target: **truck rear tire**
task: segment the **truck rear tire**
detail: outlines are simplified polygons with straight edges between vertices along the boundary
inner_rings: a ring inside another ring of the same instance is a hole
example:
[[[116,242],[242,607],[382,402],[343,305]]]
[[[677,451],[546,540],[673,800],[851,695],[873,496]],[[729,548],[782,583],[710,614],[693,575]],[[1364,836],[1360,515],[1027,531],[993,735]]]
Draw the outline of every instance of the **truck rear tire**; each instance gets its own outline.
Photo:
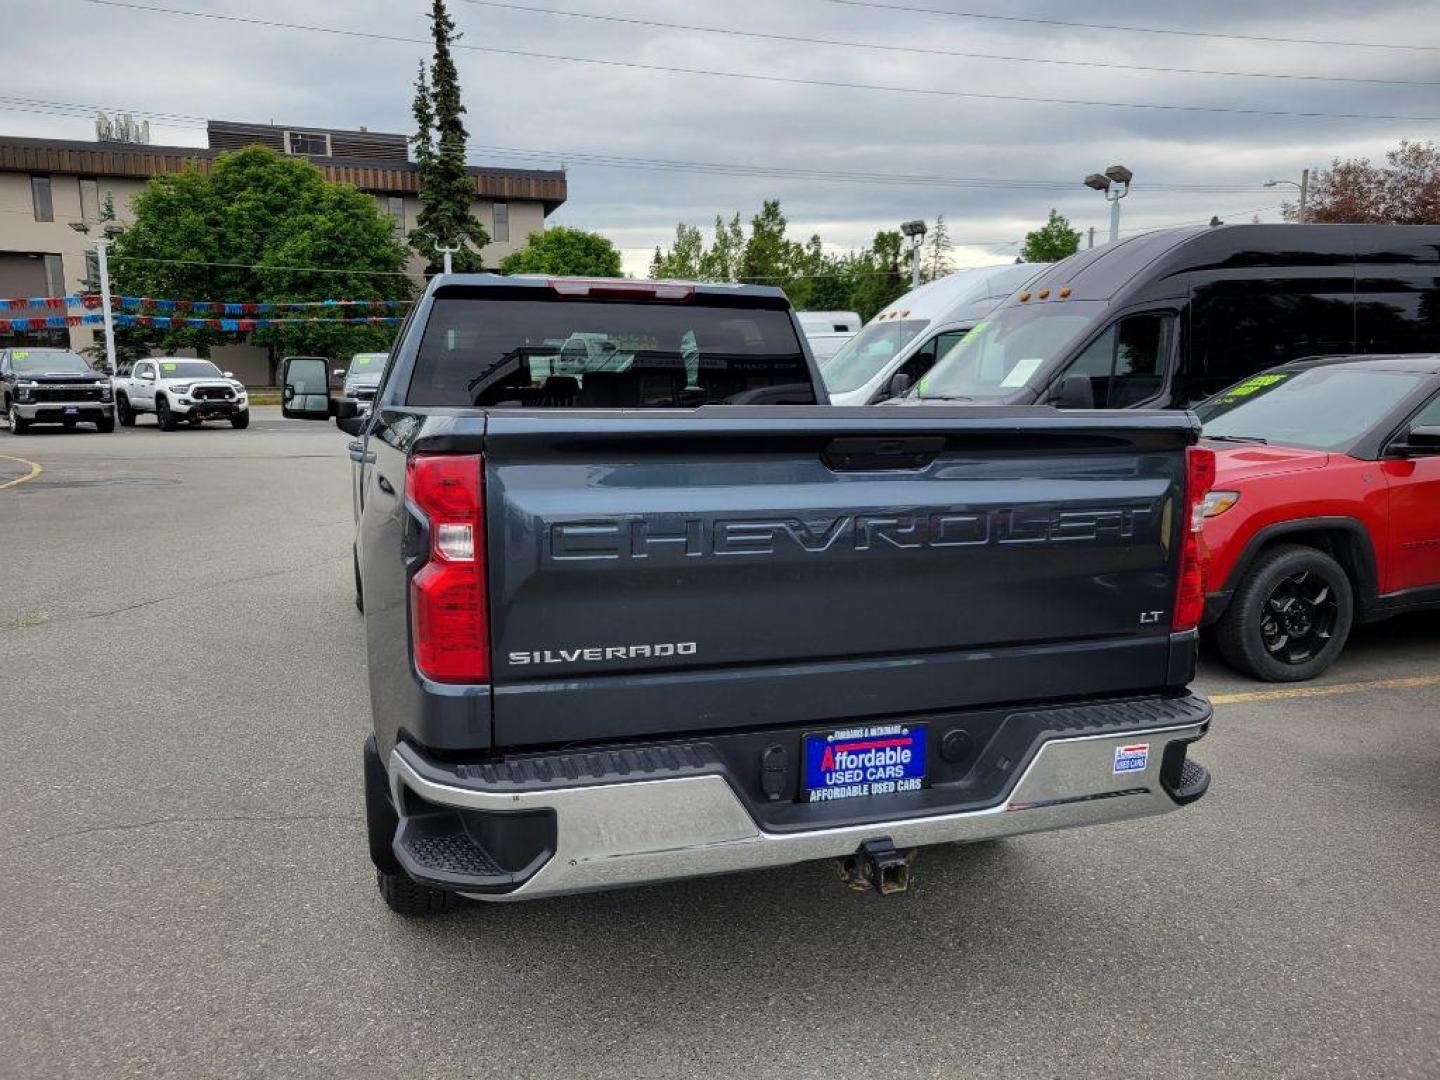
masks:
[[[386,905],[397,914],[409,917],[418,917],[448,913],[457,906],[457,897],[452,893],[420,884],[403,874],[388,874],[377,869],[377,885]]]
[[[1248,570],[1216,626],[1215,642],[1224,659],[1234,668],[1257,679],[1274,682],[1291,682],[1309,680],[1327,669],[1343,649],[1354,620],[1353,588],[1343,568],[1325,552],[1305,544],[1281,544],[1263,551]]]
[[[458,905],[458,899],[454,894],[416,882],[406,874],[394,854],[392,844],[398,825],[398,817],[391,802],[387,778],[374,735],[366,740],[363,752],[364,789],[368,845],[371,859],[376,868],[377,887],[387,906],[397,914],[412,917],[446,913]]]

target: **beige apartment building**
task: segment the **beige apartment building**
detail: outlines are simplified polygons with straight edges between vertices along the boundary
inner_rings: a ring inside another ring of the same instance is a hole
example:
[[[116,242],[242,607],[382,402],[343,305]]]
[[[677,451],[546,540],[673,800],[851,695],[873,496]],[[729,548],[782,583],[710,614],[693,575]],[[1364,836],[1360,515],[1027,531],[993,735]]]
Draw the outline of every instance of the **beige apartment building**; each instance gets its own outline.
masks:
[[[257,144],[312,161],[331,181],[350,184],[374,196],[402,236],[416,225],[418,176],[404,135],[212,121],[207,124],[207,147],[154,146],[147,143],[37,139],[0,136],[0,299],[75,294],[93,274],[93,250],[103,206],[110,197],[121,227],[129,220],[131,200],[150,178],[179,172],[192,163],[204,171],[218,153]],[[470,167],[476,187],[472,211],[492,237],[483,254],[491,267],[545,227],[545,219],[567,199],[565,172]],[[0,347],[24,344],[86,348],[98,332],[89,326],[66,330],[0,331]],[[255,385],[269,377],[264,349],[239,343],[215,350],[216,363]],[[0,312],[0,318],[40,318],[53,312],[20,309]],[[174,297],[173,299],[243,301],[244,297]],[[410,268],[419,274],[424,264],[414,257]]]

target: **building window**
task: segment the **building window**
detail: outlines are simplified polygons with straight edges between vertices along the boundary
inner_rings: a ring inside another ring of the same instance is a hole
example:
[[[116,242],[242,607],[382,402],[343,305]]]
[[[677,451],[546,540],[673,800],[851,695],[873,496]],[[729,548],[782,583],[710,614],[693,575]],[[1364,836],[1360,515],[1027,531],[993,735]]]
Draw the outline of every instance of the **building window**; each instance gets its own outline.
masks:
[[[286,132],[286,152],[292,156],[325,157],[330,156],[330,137],[327,133]]]
[[[84,290],[88,293],[100,293],[100,280],[98,255],[92,250],[87,250],[85,254],[85,273]]]
[[[54,218],[52,194],[50,176],[31,176],[32,195],[34,214],[34,219],[39,222],[52,222]]]
[[[46,281],[47,295],[54,297],[63,296],[65,292],[64,274],[62,257],[58,254],[45,254],[43,258]]]
[[[387,197],[386,211],[392,219],[394,230],[397,236],[402,238],[406,235],[405,204],[403,196],[392,196]]]
[[[90,223],[98,222],[100,213],[100,197],[97,178],[79,178],[79,191],[82,222]]]
[[[498,201],[493,204],[493,231],[492,240],[498,243],[508,243],[510,238],[508,203]]]

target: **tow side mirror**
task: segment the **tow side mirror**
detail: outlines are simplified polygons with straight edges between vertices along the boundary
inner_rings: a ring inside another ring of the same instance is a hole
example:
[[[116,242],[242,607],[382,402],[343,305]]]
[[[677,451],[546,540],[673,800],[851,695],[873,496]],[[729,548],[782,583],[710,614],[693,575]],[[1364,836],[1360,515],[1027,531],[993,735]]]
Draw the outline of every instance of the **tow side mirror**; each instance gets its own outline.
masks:
[[[886,387],[886,400],[903,396],[911,388],[911,378],[906,372],[897,372],[890,377]]]
[[[1052,400],[1052,404],[1061,409],[1093,409],[1095,405],[1093,385],[1089,377],[1081,375],[1067,375],[1061,379]]]
[[[332,400],[330,404],[331,415],[335,418],[336,426],[342,431],[353,436],[358,436],[363,432],[368,420],[368,412],[355,399],[341,398]]]
[[[1420,425],[1412,428],[1394,447],[1396,451],[1406,456],[1427,456],[1440,455],[1440,425]]]
[[[324,421],[332,415],[328,379],[328,364],[324,359],[301,357],[284,358],[281,371],[281,391],[282,415],[287,418]]]

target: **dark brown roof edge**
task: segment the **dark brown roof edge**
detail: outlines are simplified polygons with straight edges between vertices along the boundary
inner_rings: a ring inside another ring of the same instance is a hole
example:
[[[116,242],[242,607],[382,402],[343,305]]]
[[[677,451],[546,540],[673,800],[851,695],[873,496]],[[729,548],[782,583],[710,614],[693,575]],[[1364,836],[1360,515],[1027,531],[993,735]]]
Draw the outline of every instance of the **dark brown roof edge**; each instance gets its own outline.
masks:
[[[74,174],[144,179],[181,172],[191,162],[205,172],[218,153],[206,147],[161,146],[0,136],[0,171]],[[476,193],[481,198],[526,199],[544,202],[547,215],[567,200],[567,176],[563,170],[531,170],[472,165],[466,169],[476,180]],[[350,184],[363,191],[379,194],[415,194],[418,190],[418,170],[413,162],[382,162],[354,159],[318,158],[310,159],[330,181]]]

